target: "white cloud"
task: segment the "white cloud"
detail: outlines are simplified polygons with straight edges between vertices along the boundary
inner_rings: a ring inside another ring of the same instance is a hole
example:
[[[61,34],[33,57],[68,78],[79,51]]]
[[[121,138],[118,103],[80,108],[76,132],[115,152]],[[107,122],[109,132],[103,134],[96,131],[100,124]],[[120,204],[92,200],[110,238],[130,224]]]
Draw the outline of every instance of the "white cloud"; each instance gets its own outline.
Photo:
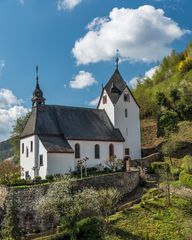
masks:
[[[88,105],[91,106],[96,106],[98,104],[100,97],[99,95],[98,97],[97,97],[89,102]]]
[[[0,89],[0,141],[7,139],[10,135],[11,130],[12,132],[12,127],[17,119],[18,118],[25,115],[28,111],[29,110],[21,105],[22,101],[23,100],[17,99],[17,98],[10,90],[6,89]]]
[[[70,81],[70,84],[69,84],[71,88],[78,89],[82,89],[90,86],[97,83],[97,82],[94,77],[93,77],[91,73],[83,71],[79,71],[78,76],[77,74],[74,78],[74,80]]]
[[[11,90],[2,88],[1,90],[0,88],[0,108],[9,108],[13,106],[14,105],[20,105],[20,104],[22,100],[17,99],[17,97],[13,94]]]
[[[71,10],[81,3],[83,1],[81,0],[58,0],[57,5],[58,10]]]
[[[191,32],[188,30],[181,29],[177,23],[170,18],[166,17],[164,11],[161,9],[156,9],[152,6],[148,5],[144,5],[137,9],[123,8],[114,8],[110,13],[108,17],[96,18],[87,26],[88,31],[83,37],[76,41],[72,52],[77,61],[77,64],[82,64],[95,63],[101,61],[106,61],[112,59],[116,53],[116,49],[120,49],[120,56],[124,59],[138,61],[150,62],[159,60],[170,52],[170,44],[175,40],[180,38],[185,34]]]
[[[5,64],[4,60],[1,60],[0,63],[0,75],[1,75],[4,68],[5,68]]]
[[[138,76],[140,77],[135,77],[130,80],[129,83],[133,89],[134,88],[137,86],[139,80],[140,84],[141,83],[145,81],[145,79],[150,78],[152,78],[156,71],[157,70],[159,69],[159,66],[156,66],[152,68],[145,72],[145,73],[144,77]]]

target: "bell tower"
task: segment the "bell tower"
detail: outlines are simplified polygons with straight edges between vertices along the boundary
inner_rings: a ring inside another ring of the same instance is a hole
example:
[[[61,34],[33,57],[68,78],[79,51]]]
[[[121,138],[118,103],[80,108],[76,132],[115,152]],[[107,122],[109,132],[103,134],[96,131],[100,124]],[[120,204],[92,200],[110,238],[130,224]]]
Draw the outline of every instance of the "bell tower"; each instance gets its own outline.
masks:
[[[38,69],[38,64],[36,67],[36,87],[33,93],[32,102],[32,107],[45,106],[45,100],[46,100],[43,96],[43,92],[40,88],[39,84]]]

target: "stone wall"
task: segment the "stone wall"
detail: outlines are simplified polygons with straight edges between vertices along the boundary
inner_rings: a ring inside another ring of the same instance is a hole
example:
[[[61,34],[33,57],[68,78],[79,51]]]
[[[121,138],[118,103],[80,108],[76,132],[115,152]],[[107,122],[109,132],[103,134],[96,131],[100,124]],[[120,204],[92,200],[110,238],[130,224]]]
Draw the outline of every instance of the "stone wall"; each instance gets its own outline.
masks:
[[[133,163],[135,163],[141,167],[143,168],[146,167],[150,167],[152,162],[160,161],[161,157],[161,155],[158,151],[157,153],[154,153],[150,155],[140,159],[134,160],[133,159]]]
[[[18,211],[19,223],[20,227],[26,231],[28,231],[32,229],[36,229],[40,228],[40,220],[37,215],[35,209],[36,204],[39,200],[46,192],[50,185],[44,185],[42,186],[34,186],[26,188],[12,188],[14,191],[14,197],[18,205]],[[126,194],[130,192],[135,189],[138,185],[140,180],[139,171],[133,170],[134,171],[123,173],[114,173],[101,176],[90,177],[90,178],[80,180],[76,180],[72,183],[75,190],[79,190],[88,187],[86,188],[92,187],[96,189],[113,187],[118,189],[122,195]],[[6,189],[2,187],[0,190],[0,196],[3,195],[2,200],[5,201],[6,196],[10,189],[8,187],[6,191]]]

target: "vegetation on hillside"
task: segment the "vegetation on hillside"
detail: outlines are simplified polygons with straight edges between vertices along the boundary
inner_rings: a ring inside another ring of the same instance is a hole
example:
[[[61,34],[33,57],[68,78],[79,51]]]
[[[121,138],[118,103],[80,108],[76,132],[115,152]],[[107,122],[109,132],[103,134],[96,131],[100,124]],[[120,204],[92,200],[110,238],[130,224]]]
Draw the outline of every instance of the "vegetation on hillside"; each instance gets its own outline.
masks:
[[[11,158],[13,155],[13,147],[10,141],[10,138],[9,140],[1,142],[0,143],[0,161]]]
[[[134,96],[135,95],[141,107],[141,114],[142,118],[151,117],[158,117],[159,105],[166,108],[171,112],[177,113],[178,117],[183,120],[191,118],[192,102],[192,45],[192,41],[188,46],[185,51],[177,54],[174,50],[169,56],[164,58],[161,64],[157,70],[152,78],[146,78],[144,82],[139,82],[134,92]]]

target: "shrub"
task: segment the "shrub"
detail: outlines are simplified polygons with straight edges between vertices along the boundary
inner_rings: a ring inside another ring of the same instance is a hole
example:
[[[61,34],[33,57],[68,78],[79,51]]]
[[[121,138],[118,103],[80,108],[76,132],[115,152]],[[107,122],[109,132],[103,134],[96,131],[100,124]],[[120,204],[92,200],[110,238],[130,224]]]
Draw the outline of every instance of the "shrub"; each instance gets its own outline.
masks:
[[[171,166],[171,170],[170,168],[171,173],[175,180],[178,180],[179,179],[179,175],[182,169],[174,166]]]
[[[82,220],[78,222],[77,227],[78,228],[77,239],[82,240],[95,240],[102,239],[103,227],[103,222],[99,219],[94,217],[92,218],[88,218],[82,219]]]
[[[152,164],[151,162],[151,167],[155,172],[160,169],[162,170],[166,169],[164,170],[169,169],[169,164],[168,164],[165,162],[153,162]]]
[[[52,175],[47,175],[46,178],[46,180],[50,182],[54,181],[54,176]]]
[[[158,123],[158,136],[162,136],[170,134],[170,132],[173,132],[178,130],[178,126],[177,126],[179,119],[177,113],[172,111],[166,111],[160,114],[162,115],[159,116]]]
[[[180,183],[185,186],[191,188],[192,188],[192,175],[183,171],[182,171],[179,176]]]
[[[182,167],[183,168],[185,172],[190,173],[192,173],[192,156],[191,155],[187,155],[183,158],[183,162]]]
[[[8,161],[4,161],[0,163],[0,184],[10,185],[16,181],[20,179],[20,168],[17,164],[16,166],[13,162],[6,160]]]

